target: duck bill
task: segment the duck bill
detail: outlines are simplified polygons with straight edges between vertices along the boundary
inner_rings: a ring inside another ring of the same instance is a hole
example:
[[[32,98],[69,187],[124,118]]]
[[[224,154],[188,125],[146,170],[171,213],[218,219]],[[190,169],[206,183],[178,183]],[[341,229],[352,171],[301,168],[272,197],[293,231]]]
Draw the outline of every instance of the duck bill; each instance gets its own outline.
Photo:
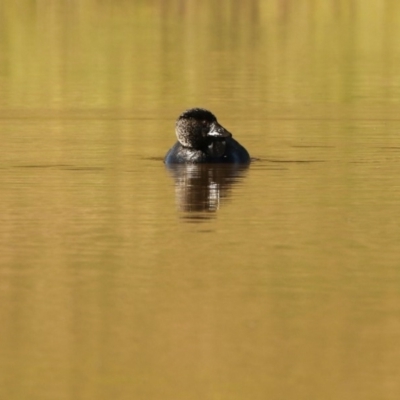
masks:
[[[217,123],[213,123],[211,126],[211,128],[207,135],[208,137],[217,138],[227,138],[232,136],[232,134],[228,131],[221,125]]]

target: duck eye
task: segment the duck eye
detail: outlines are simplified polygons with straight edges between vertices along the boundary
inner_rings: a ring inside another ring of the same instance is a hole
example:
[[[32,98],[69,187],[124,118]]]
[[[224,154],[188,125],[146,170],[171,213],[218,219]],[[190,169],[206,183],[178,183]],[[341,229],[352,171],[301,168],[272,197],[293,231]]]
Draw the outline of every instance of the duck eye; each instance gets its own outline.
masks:
[[[202,124],[204,127],[207,123],[207,121],[205,120],[204,121],[203,119]]]

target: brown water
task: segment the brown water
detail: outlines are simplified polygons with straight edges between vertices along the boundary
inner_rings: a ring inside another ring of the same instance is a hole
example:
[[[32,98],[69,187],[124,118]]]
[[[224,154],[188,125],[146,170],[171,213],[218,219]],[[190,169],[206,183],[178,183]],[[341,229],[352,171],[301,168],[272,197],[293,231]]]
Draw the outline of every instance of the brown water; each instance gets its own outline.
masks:
[[[398,399],[400,395],[400,5],[397,1],[225,1],[185,2],[175,1],[127,2],[3,0],[0,10],[0,399],[176,399]],[[161,160],[174,141],[174,118],[191,105],[210,108],[256,160],[247,168],[185,167],[168,170]]]

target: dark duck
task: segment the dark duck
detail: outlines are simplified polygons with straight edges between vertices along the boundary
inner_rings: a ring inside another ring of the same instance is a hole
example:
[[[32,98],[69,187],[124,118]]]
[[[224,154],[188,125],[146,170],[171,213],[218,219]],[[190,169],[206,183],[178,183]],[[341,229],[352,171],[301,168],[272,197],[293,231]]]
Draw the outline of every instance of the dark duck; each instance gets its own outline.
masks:
[[[185,111],[179,116],[176,122],[176,135],[178,140],[172,148],[167,153],[164,160],[165,164],[229,163],[244,164],[250,162],[250,156],[246,149],[233,138],[231,133],[218,123],[217,119],[210,111],[200,108],[193,108]]]

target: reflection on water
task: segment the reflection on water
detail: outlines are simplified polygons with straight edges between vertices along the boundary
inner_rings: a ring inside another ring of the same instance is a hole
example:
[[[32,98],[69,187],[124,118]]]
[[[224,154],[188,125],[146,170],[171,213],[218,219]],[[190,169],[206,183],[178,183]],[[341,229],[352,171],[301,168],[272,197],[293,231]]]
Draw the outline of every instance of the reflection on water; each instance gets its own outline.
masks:
[[[223,164],[219,165],[213,164],[171,164],[166,166],[173,177],[175,181],[175,190],[176,202],[180,210],[185,212],[184,218],[198,220],[212,218],[220,207],[222,201],[228,197],[232,186],[239,180],[243,178],[248,165]]]

